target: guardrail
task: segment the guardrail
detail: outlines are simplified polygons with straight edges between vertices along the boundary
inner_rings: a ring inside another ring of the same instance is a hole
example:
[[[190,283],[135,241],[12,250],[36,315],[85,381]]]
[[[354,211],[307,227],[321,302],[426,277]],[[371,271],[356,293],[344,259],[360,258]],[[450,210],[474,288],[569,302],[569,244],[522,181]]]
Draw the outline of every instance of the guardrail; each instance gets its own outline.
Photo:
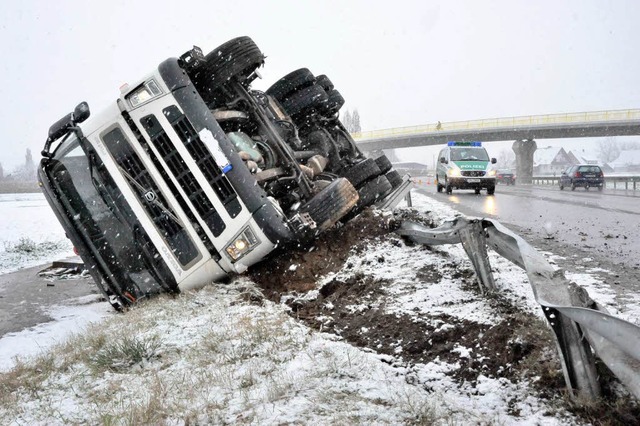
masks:
[[[640,176],[605,176],[605,188],[615,189],[634,190],[632,191],[640,190]],[[532,184],[543,185],[548,185],[559,186],[559,176],[532,176]]]
[[[351,133],[354,140],[359,141],[423,133],[445,131],[475,129],[504,128],[504,127],[515,128],[537,125],[542,125],[587,123],[640,120],[640,109],[629,109],[625,110],[601,111],[573,113],[522,116],[461,121],[428,124],[370,131]]]
[[[540,305],[555,337],[566,384],[572,394],[575,389],[584,399],[595,400],[602,394],[593,354],[600,358],[618,378],[636,397],[640,398],[640,327],[610,315],[606,308],[591,299],[583,288],[569,282],[561,270],[555,270],[546,259],[522,238],[494,220],[459,217],[433,229],[411,222],[404,222],[397,232],[419,244],[434,245],[461,243],[472,262],[482,291],[491,293],[497,290],[492,274],[487,251],[487,246],[526,271],[536,300]]]

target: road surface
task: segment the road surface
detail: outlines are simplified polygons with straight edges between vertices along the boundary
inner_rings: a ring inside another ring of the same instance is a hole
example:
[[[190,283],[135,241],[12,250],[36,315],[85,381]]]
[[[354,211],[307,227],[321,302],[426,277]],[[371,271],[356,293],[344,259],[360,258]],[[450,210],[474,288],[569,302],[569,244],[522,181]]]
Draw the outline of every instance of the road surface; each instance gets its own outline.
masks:
[[[557,262],[561,268],[570,271],[587,266],[606,271],[596,272],[601,279],[612,286],[620,296],[626,299],[640,293],[640,191],[588,190],[580,188],[573,191],[552,186],[519,185],[513,186],[497,185],[495,196],[487,196],[484,190],[479,196],[470,190],[454,190],[452,195],[437,192],[432,179],[418,178],[417,190],[436,200],[446,203],[467,216],[484,217],[498,220],[519,234],[535,247],[563,257]]]

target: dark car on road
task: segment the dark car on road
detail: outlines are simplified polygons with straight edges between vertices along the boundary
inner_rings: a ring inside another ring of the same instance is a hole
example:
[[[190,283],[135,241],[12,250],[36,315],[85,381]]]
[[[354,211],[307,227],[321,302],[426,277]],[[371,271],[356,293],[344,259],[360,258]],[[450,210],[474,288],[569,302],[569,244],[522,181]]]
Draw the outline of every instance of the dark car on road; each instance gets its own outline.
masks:
[[[516,180],[516,176],[514,172],[512,170],[508,169],[502,169],[497,171],[496,180],[497,183],[500,183],[508,185],[515,185]]]
[[[561,191],[566,187],[570,187],[572,191],[577,187],[583,187],[587,190],[591,187],[596,187],[600,190],[602,190],[604,186],[604,175],[601,168],[597,165],[583,164],[578,164],[570,167],[564,171],[562,173],[559,180],[559,187]]]

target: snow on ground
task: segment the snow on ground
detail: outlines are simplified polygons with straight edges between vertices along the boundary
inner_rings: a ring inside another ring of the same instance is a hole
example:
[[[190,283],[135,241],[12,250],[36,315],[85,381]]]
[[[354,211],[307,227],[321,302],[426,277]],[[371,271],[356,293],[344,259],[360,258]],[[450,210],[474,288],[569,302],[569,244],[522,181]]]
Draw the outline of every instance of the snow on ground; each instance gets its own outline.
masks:
[[[42,193],[27,193],[23,194],[0,194],[0,274],[17,270],[23,268],[42,264],[54,257],[66,254],[73,255],[72,245],[66,237],[64,231],[44,197]]]
[[[389,357],[354,348],[333,335],[315,332],[288,316],[284,305],[263,301],[259,306],[245,302],[245,293],[256,291],[251,282],[242,277],[225,286],[213,285],[202,291],[186,294],[176,299],[164,298],[123,315],[114,314],[109,304],[89,297],[50,308],[55,321],[0,338],[0,380],[16,363],[16,355],[26,359],[59,347],[54,363],[70,362],[71,367],[49,372],[44,387],[32,393],[11,394],[12,404],[0,406],[0,424],[27,424],[104,423],[134,415],[154,423],[166,418],[170,424],[209,423],[395,424],[415,422],[527,424],[570,424],[576,421],[553,410],[555,417],[544,415],[551,409],[530,392],[528,383],[479,376],[476,385],[455,383],[446,373],[456,366],[439,360],[411,366],[394,365]],[[357,271],[392,282],[387,290],[398,297],[384,309],[393,312],[417,315],[422,311],[437,312],[486,324],[495,323],[496,317],[477,295],[452,284],[453,280],[445,274],[439,284],[425,289],[414,278],[421,265],[447,262],[467,269],[471,266],[461,246],[448,246],[446,260],[435,251],[417,251],[404,245],[394,246],[382,241],[351,260]],[[0,198],[0,213],[10,212],[11,224],[1,223],[0,240],[11,244],[28,235],[36,243],[64,240],[64,234],[43,199],[31,195]],[[516,305],[539,315],[541,310],[535,303],[525,272],[494,253],[490,253],[496,283]],[[147,343],[148,352],[137,368],[96,372],[95,359],[115,335]],[[586,286],[592,297],[608,307],[616,307],[607,284],[595,280],[588,270],[568,273],[568,278]],[[443,221],[459,214],[446,205],[415,193],[413,207]],[[6,246],[0,253],[0,273],[31,265],[36,260],[30,256],[6,257]],[[640,299],[618,308],[627,318],[640,319]],[[40,263],[59,258],[60,247],[55,245],[38,253]],[[459,344],[453,349],[461,359],[474,356],[473,349]],[[84,357],[74,352],[89,351],[103,335],[102,347]],[[346,272],[342,271],[319,280],[325,282]],[[76,344],[63,346],[68,337]],[[384,255],[385,263],[374,261]],[[30,214],[18,215],[22,208]],[[152,406],[161,398],[161,406]]]

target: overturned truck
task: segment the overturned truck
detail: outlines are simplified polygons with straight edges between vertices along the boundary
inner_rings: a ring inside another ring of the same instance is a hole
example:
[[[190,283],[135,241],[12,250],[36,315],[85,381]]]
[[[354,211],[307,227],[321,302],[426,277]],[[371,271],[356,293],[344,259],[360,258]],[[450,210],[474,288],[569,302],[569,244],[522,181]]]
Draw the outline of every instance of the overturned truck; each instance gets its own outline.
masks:
[[[45,196],[103,294],[117,310],[159,293],[173,293],[199,287],[230,274],[244,272],[249,266],[264,259],[275,247],[307,242],[337,223],[352,219],[365,207],[391,199],[399,199],[411,187],[407,176],[401,178],[384,155],[374,159],[365,157],[338,118],[344,99],[325,75],[315,76],[306,68],[291,72],[263,92],[251,88],[265,57],[250,37],[238,37],[205,54],[196,47],[177,58],[167,59],[137,84],[123,86],[116,102],[92,118],[85,102],[50,127],[38,173]]]

